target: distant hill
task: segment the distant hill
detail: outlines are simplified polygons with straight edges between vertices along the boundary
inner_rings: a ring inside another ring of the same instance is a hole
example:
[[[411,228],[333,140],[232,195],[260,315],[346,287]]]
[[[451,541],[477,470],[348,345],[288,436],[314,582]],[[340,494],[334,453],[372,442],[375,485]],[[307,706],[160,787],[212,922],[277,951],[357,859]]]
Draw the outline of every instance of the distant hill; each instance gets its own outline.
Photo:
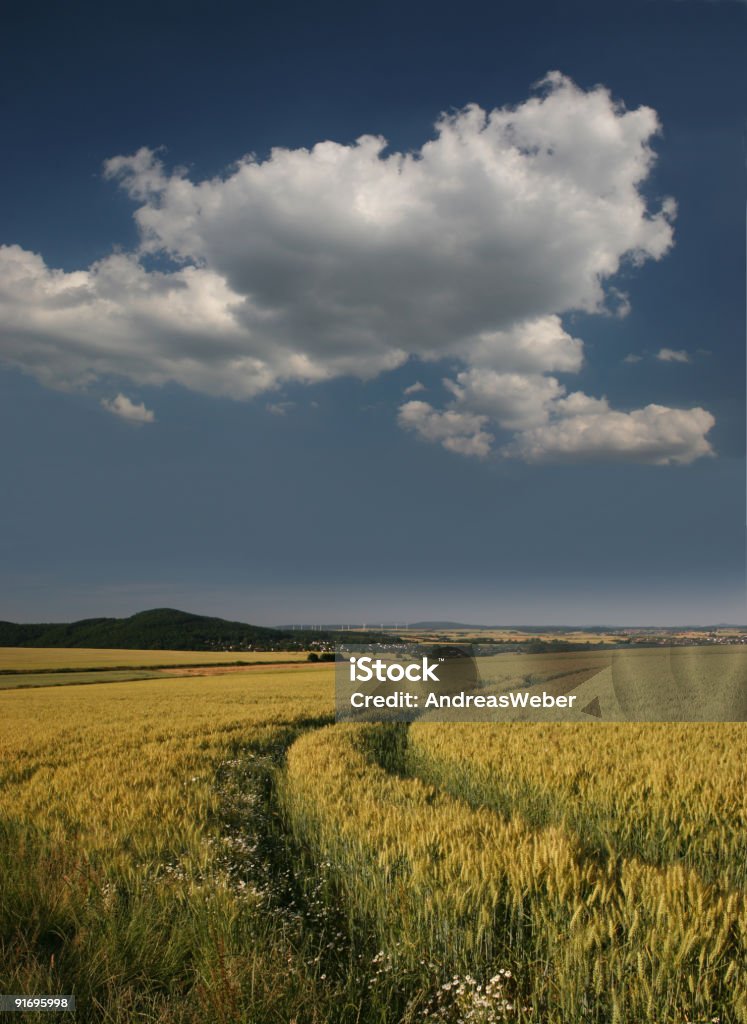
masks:
[[[339,639],[340,635],[331,632],[275,629],[194,614],[166,607],[138,613],[127,618],[95,618],[66,623],[17,624],[0,620],[0,647],[14,646],[25,647],[98,648],[157,650],[305,649],[311,642],[318,644]],[[370,640],[378,638],[379,634],[371,634]],[[356,639],[362,643],[361,634],[356,634]]]
[[[446,620],[427,620],[408,624],[408,629],[423,630],[463,630],[468,629],[485,630],[495,628],[482,625],[471,624]]]

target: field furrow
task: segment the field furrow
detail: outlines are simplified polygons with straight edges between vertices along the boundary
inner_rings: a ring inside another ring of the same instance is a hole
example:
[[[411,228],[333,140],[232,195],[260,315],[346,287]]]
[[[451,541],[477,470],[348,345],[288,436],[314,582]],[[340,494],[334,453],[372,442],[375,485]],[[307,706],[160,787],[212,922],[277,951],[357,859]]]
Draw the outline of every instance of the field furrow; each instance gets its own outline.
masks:
[[[0,788],[0,991],[30,993],[74,992],[83,1024],[146,1022],[181,1024],[262,1022],[320,1024],[330,1018],[337,991],[322,979],[321,952],[333,923],[292,896],[300,891],[275,806],[274,778],[286,747],[300,732],[329,720],[328,681],[312,671],[279,698],[273,679],[226,677],[207,690],[200,679],[3,692],[0,743],[4,776]],[[17,1022],[47,1019],[38,1014],[15,1014]]]
[[[474,806],[484,806],[509,817],[518,814],[534,826],[561,825],[577,836],[590,856],[603,858],[610,855],[633,856],[657,868],[678,865],[694,869],[703,879],[727,890],[744,888],[747,883],[747,729],[742,723],[704,723],[497,724],[418,724],[411,727],[407,752],[407,769]]]
[[[574,833],[558,824],[536,829],[519,816],[506,818],[485,807],[478,809],[418,779],[390,773],[380,764],[386,743],[386,727],[339,726],[303,735],[289,751],[283,801],[296,835],[320,861],[328,862],[351,919],[351,926],[374,934],[390,969],[383,981],[403,1020],[419,1019],[456,975],[454,990],[465,1000],[471,999],[469,977],[484,985],[510,971],[511,997],[499,986],[493,1006],[481,1005],[479,1020],[539,1020],[547,1024],[575,1022],[650,1021],[671,1024],[698,1019],[745,1022],[747,1014],[743,944],[747,925],[747,900],[743,893],[722,893],[681,864],[659,868],[632,857],[589,858]],[[402,748],[401,731],[390,730],[394,761]],[[454,1019],[464,1010],[454,1003]]]

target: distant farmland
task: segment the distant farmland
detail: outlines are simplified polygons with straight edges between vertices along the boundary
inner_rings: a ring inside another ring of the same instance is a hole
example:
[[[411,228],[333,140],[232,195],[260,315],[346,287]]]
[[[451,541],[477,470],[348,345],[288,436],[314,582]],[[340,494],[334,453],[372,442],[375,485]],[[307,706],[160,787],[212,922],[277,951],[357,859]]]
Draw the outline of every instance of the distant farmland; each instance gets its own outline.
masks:
[[[305,653],[293,652],[203,652],[176,650],[152,650],[0,647],[0,671],[51,671],[65,669],[80,669],[143,668],[171,666],[190,666],[289,662],[306,659]]]

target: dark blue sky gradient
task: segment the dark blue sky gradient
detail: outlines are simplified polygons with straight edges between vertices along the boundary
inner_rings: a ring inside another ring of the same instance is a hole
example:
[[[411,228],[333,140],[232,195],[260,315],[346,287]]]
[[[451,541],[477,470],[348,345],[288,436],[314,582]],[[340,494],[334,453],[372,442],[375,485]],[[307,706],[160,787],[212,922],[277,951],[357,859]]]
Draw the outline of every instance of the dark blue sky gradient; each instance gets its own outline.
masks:
[[[219,174],[243,154],[382,133],[394,149],[416,149],[430,136],[438,112],[474,101],[488,108],[523,101],[537,79],[556,67],[585,88],[601,82],[629,106],[652,105],[663,123],[657,167],[645,186],[652,200],[673,194],[679,206],[674,249],[663,259],[619,275],[633,306],[628,318],[565,317],[566,327],[586,341],[586,365],[579,374],[558,376],[570,388],[607,396],[614,407],[703,405],[717,417],[711,437],[718,456],[681,467],[618,465],[529,466],[517,462],[468,460],[419,441],[395,425],[402,389],[417,377],[439,394],[445,365],[411,365],[367,383],[344,379],[313,387],[287,386],[281,396],[297,404],[282,417],[267,412],[267,395],[246,403],[208,398],[173,386],[135,391],[157,414],[157,423],[138,429],[103,412],[97,394],[51,391],[13,370],[0,370],[0,429],[3,440],[3,499],[0,510],[1,619],[29,620],[124,614],[163,603],[267,624],[296,621],[401,621],[436,617],[483,623],[744,621],[745,372],[744,349],[744,55],[746,4],[654,0],[617,5],[565,3],[354,5],[129,4],[126,10],[102,4],[27,4],[7,16],[1,49],[4,156],[0,194],[0,241],[40,252],[51,267],[80,269],[117,248],[136,247],[132,202],[100,173],[103,159],[163,145],[168,166],[186,165],[194,179]],[[650,357],[663,346],[695,353],[690,364],[661,363]],[[649,356],[635,365],[622,362],[630,352]]]

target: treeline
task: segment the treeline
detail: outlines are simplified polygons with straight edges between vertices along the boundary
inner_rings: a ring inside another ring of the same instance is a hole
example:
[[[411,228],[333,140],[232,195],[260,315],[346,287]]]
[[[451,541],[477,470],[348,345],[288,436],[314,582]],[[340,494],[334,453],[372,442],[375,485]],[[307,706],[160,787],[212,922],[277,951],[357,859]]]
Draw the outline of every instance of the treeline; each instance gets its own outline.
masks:
[[[598,650],[600,645],[594,642],[573,642],[560,640],[556,639],[545,641],[537,639],[521,644],[521,649],[528,653],[533,654],[570,652],[578,652],[592,650]]]
[[[342,633],[296,630],[280,630],[194,614],[168,608],[145,611],[126,618],[91,618],[68,623],[19,624],[0,621],[0,646],[27,647],[96,648],[159,650],[196,650],[200,651],[251,650],[267,651],[278,650],[297,651],[344,639],[358,643],[372,643],[384,638],[382,634]]]

